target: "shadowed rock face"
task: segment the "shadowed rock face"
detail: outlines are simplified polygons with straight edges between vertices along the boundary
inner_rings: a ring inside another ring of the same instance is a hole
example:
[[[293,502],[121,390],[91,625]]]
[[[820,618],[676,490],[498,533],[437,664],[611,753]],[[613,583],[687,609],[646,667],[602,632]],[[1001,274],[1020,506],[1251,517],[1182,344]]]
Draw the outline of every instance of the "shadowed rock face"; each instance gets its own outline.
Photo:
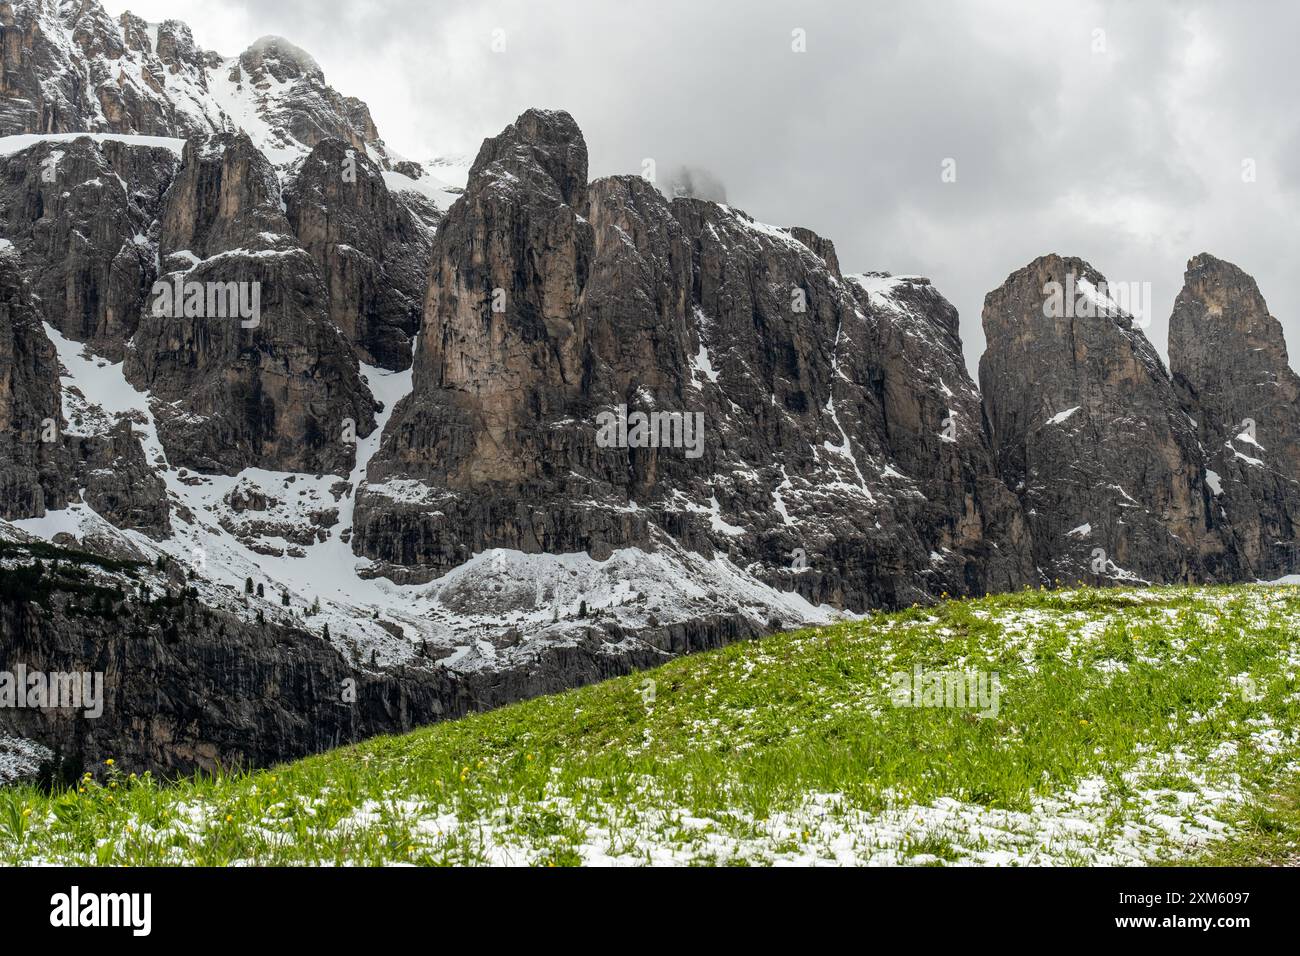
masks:
[[[328,286],[330,319],[354,343],[360,360],[394,370],[411,365],[413,337],[420,325],[432,236],[408,208],[389,193],[379,167],[363,153],[339,139],[321,141],[298,167],[284,194],[287,218],[298,241],[318,264]]]
[[[956,593],[1028,580],[1027,539],[1013,499],[995,477],[975,393],[962,367],[953,310],[925,281],[888,281],[876,296],[841,275],[831,243],[803,229],[775,230],[729,208],[691,199],[668,200],[639,177],[613,177],[585,186],[586,148],[568,114],[530,111],[480,150],[465,193],[447,212],[436,237],[412,396],[398,407],[367,475],[372,486],[414,477],[427,489],[417,504],[395,505],[393,495],[362,487],[354,532],[356,551],[382,561],[396,577],[429,576],[492,546],[551,552],[587,551],[598,558],[621,546],[651,547],[656,527],[704,554],[726,554],[764,579],[810,598],[858,606],[899,603],[948,589]],[[701,415],[704,429],[698,448],[613,446],[600,440],[601,416],[619,410]],[[943,422],[954,409],[964,421],[948,436]]]
[[[1182,406],[1159,357],[1127,313],[1108,313],[1096,291],[1106,280],[1084,260],[1049,255],[1035,260],[986,297],[982,321],[989,346],[980,362],[980,379],[1002,477],[1020,496],[1032,531],[1035,560],[1045,578],[1067,581],[1136,577],[1165,582],[1212,579],[1235,571],[1208,508],[1209,496],[1194,423]],[[1051,282],[1066,288],[1069,276],[1078,293],[1060,309],[1045,309]]]
[[[0,517],[8,519],[35,517],[64,506],[71,490],[71,459],[57,433],[63,424],[57,354],[46,333],[20,269],[15,247],[0,241]],[[55,424],[54,441],[48,441],[50,422]]]
[[[288,222],[280,206],[280,186],[274,169],[245,134],[222,133],[212,137],[197,137],[187,142],[180,167],[165,196],[162,210],[160,255],[165,259],[177,253],[187,252],[201,259],[225,251],[256,246],[266,232],[275,235],[288,233]]]
[[[176,171],[178,160],[169,149],[127,145],[112,141],[97,143],[87,136],[67,143],[42,142],[0,161],[0,226],[22,255],[34,295],[41,301],[43,317],[68,337],[90,344],[97,353],[120,361],[138,320],[141,301],[155,278],[156,219],[161,198]]]
[[[1270,580],[1295,571],[1300,564],[1300,544],[1297,540],[1300,512],[1300,379],[1290,368],[1282,326],[1271,314],[1254,280],[1236,266],[1204,253],[1188,261],[1184,286],[1176,300],[1170,323],[1170,366],[1176,383],[1181,387],[1198,423],[1198,434],[1220,491],[1211,490],[1213,511],[1228,521],[1232,538],[1248,576]]]
[[[982,398],[968,376],[960,338],[957,310],[925,279],[890,280],[883,294],[867,291],[881,284],[881,279],[863,276],[852,284],[859,300],[873,318],[874,336],[881,352],[878,391],[882,405],[883,428],[900,471],[915,478],[920,495],[907,498],[922,538],[942,557],[943,587],[955,594],[1016,589],[1036,578],[1031,555],[1029,529],[1019,503],[999,476],[987,432]]]
[[[329,319],[327,290],[317,262],[294,241],[280,204],[279,186],[269,163],[242,133],[189,140],[178,175],[166,193],[161,219],[160,251],[164,284],[192,283],[202,288],[233,283],[258,296],[260,314],[252,318],[155,314],[156,297],[147,303],[127,358],[126,374],[136,387],[149,390],[155,399],[160,434],[172,464],[231,474],[251,464],[274,469],[345,474],[354,462],[354,445],[343,439],[349,419],[360,437],[374,429],[373,399],[362,381],[349,343]]]
[[[48,672],[85,671],[103,674],[102,715],[86,720],[81,710],[7,709],[0,718],[4,732],[39,741],[69,762],[68,773],[111,757],[126,769],[164,774],[271,763],[344,744],[379,732],[410,729],[416,721],[465,714],[475,699],[434,666],[405,674],[402,680],[357,669],[320,637],[291,627],[252,624],[184,598],[167,606],[141,601],[128,579],[108,609],[89,615],[87,598],[54,591],[43,605],[5,595],[0,601],[0,624],[7,639],[3,664]],[[356,704],[344,700],[345,680],[355,686]]]
[[[69,436],[69,442],[78,464],[77,486],[81,488],[83,500],[96,512],[117,527],[140,530],[155,538],[167,537],[171,531],[170,514],[165,483],[148,462],[139,438],[134,432],[131,421],[122,420],[105,435]]]
[[[50,673],[87,672],[103,674],[103,713],[92,721],[76,709],[10,708],[0,709],[0,733],[37,741],[63,758],[69,777],[112,756],[124,772],[185,773],[235,766],[267,766],[383,733],[400,733],[421,725],[599,681],[658,664],[678,654],[714,648],[758,635],[753,627],[723,616],[655,630],[634,643],[598,626],[572,645],[549,647],[534,658],[502,670],[455,673],[425,656],[399,669],[377,670],[303,628],[244,620],[228,612],[210,609],[185,593],[185,578],[174,565],[164,575],[139,566],[117,576],[110,585],[96,575],[94,601],[80,577],[61,576],[48,565],[35,587],[41,594],[0,593],[0,665]],[[63,567],[86,568],[73,554],[63,554]]]

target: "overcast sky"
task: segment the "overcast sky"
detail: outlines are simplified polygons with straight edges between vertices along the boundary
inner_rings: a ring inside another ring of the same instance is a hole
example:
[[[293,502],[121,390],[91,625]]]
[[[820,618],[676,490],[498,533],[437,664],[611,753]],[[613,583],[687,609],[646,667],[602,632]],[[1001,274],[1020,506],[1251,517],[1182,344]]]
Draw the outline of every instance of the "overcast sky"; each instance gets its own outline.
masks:
[[[1235,262],[1255,276],[1295,355],[1300,345],[1300,116],[1295,38],[1300,32],[1300,4],[1221,2],[986,2],[842,0],[659,0],[647,4],[618,0],[107,0],[112,13],[128,8],[152,21],[172,16],[189,22],[200,45],[232,56],[262,34],[280,34],[312,53],[336,90],[365,99],[388,146],[414,158],[473,151],[529,105],[567,109],[587,136],[592,176],[641,171],[643,159],[654,158],[660,173],[686,164],[721,182],[730,203],[769,223],[807,226],[834,241],[844,270],[928,275],[960,311],[968,361],[973,368],[983,347],[980,314],[984,294],[1041,253],[1083,256],[1113,281],[1152,283],[1154,321],[1147,333],[1165,354],[1168,316],[1188,258],[1204,250]],[[941,180],[946,159],[955,160],[956,182]],[[1254,182],[1242,181],[1245,160],[1254,161]],[[794,30],[803,30],[805,52],[795,52]]]

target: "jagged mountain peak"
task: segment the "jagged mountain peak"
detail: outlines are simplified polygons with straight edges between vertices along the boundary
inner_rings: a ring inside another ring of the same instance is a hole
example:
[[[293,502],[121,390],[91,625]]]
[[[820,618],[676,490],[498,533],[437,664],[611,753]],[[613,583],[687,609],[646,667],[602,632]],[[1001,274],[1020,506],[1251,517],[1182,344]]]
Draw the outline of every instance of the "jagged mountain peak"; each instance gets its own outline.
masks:
[[[325,138],[340,138],[390,169],[393,164],[364,102],[331,89],[318,63],[307,52],[282,37],[264,36],[234,58],[199,48],[188,25],[173,18],[153,25],[129,11],[113,19],[96,0],[22,0],[0,6],[0,31],[7,35],[1,50],[5,95],[0,104],[0,134],[87,132],[186,137],[236,128],[249,134],[259,149],[280,168],[298,159]]]
[[[1055,331],[1055,337],[1044,341],[1044,347],[1078,350],[1085,342],[1098,336],[1124,343],[1124,351],[1141,363],[1152,376],[1169,379],[1169,372],[1161,356],[1142,330],[1151,319],[1136,308],[1140,300],[1140,289],[1128,282],[1114,283],[1089,262],[1081,257],[1050,253],[1038,257],[1009,275],[1002,286],[986,295],[982,317],[986,338],[990,335],[991,327],[1003,322],[1020,323],[1047,322]],[[1008,309],[1008,292],[1016,302]]]
[[[315,59],[303,49],[285,38],[274,35],[265,35],[252,43],[239,57],[240,63],[250,70],[264,69],[282,83],[305,75],[323,79],[323,71]]]
[[[1120,287],[1111,287],[1103,275],[1082,258],[1049,254],[1012,273],[1003,285],[986,296],[982,319],[988,346],[979,363],[980,382],[1003,477],[1021,498],[1033,530],[1035,562],[1047,576],[1071,582],[1093,576],[1122,580],[1189,580],[1220,572],[1223,543],[1205,506],[1204,457],[1198,446],[1195,427],[1157,353],[1123,303]]]
[[[1193,408],[1214,497],[1212,512],[1229,522],[1241,563],[1252,576],[1269,579],[1293,573],[1300,553],[1297,535],[1300,526],[1300,422],[1300,377],[1290,368],[1282,325],[1270,312],[1254,278],[1235,265],[1204,252],[1191,258],[1170,319],[1169,350],[1171,371],[1186,403]]]
[[[1244,316],[1269,317],[1267,305],[1255,279],[1238,266],[1208,253],[1201,253],[1188,260],[1181,297],[1185,296],[1189,301],[1199,301],[1209,316],[1231,319]],[[1285,343],[1280,324],[1273,320],[1255,323],[1254,332],[1273,338],[1285,352]]]
[[[588,157],[586,142],[576,121],[566,111],[529,108],[497,136],[485,139],[470,169],[470,181],[484,177],[518,179],[546,192],[557,190],[563,202],[571,206],[578,206],[587,187]]]

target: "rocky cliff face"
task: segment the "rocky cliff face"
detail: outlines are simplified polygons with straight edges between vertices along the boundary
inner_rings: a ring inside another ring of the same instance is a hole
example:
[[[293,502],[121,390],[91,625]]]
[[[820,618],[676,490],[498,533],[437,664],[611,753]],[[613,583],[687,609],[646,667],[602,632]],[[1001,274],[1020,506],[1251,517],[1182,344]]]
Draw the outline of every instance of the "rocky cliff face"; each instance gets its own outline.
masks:
[[[1031,528],[1035,561],[1046,580],[1138,579],[1164,582],[1214,579],[1233,571],[1209,507],[1209,492],[1194,422],[1180,403],[1165,368],[1133,318],[1105,293],[1105,278],[1083,260],[1052,255],[1035,260],[987,296],[982,319],[989,346],[980,362],[980,378],[1002,477],[1020,497]]]
[[[866,275],[852,277],[855,294],[873,319],[876,338],[882,356],[878,384],[885,434],[902,473],[914,476],[919,494],[908,499],[919,534],[940,558],[934,583],[951,594],[1013,590],[1035,579],[1029,527],[1019,502],[1002,480],[988,435],[982,398],[967,374],[956,311],[926,279]]]
[[[286,214],[295,237],[317,263],[327,282],[330,320],[355,344],[360,360],[389,369],[406,369],[411,363],[413,337],[419,326],[426,284],[432,232],[407,206],[388,191],[380,167],[362,152],[339,138],[321,141],[296,169],[284,193]]]
[[[5,134],[98,131],[155,135],[186,135],[220,128],[220,111],[206,101],[206,71],[217,62],[196,48],[188,27],[178,21],[167,21],[154,29],[129,12],[115,21],[97,2],[32,1],[0,4],[0,48],[3,52],[1,88],[5,103],[0,113],[0,130]]]
[[[882,282],[876,295],[841,275],[831,243],[805,230],[774,230],[732,209],[686,198],[672,202],[639,178],[619,177],[586,184],[586,145],[568,114],[529,111],[479,151],[465,195],[450,208],[434,240],[432,273],[411,397],[398,407],[359,498],[354,540],[358,551],[385,563],[396,576],[445,572],[486,547],[605,556],[623,546],[652,547],[656,528],[703,554],[725,554],[766,581],[809,598],[860,607],[1024,581],[1028,567],[1025,534],[1013,502],[995,478],[973,388],[962,369],[951,307],[924,282]],[[602,416],[669,415],[700,423],[700,434],[673,443],[601,442]],[[393,480],[423,483],[418,505],[394,509],[386,485]],[[918,364],[935,369],[920,382],[913,375]],[[966,420],[945,434],[950,412]]]
[[[251,465],[294,471],[348,473],[356,447],[347,438],[347,422],[357,437],[374,429],[373,400],[363,382],[349,344],[328,316],[328,293],[317,263],[295,242],[280,203],[279,185],[270,164],[243,134],[222,134],[188,141],[177,177],[166,193],[161,219],[160,253],[162,284],[202,295],[234,289],[248,309],[214,316],[206,303],[196,314],[175,314],[181,295],[151,297],[141,318],[125,365],[128,379],[155,397],[162,439],[171,463],[205,471],[234,472]]]
[[[94,0],[25,0],[0,4],[0,136],[21,133],[105,132],[186,138],[240,128],[257,136],[260,149],[277,165],[290,162],[328,138],[338,138],[387,162],[389,158],[364,102],[334,92],[311,57],[281,37],[263,37],[238,56],[226,58],[197,46],[188,25],[172,19],[153,25],[128,12],[115,20]]]
[[[344,97],[329,87],[320,68],[310,55],[283,38],[268,36],[258,40],[232,63],[223,63],[221,69],[226,70],[225,80],[250,104],[258,117],[269,129],[271,138],[262,148],[273,156],[277,151],[296,152],[305,147],[309,150],[331,139],[346,141],[351,148],[363,153],[371,148],[379,158],[387,156],[366,104],[353,97]]]
[[[166,538],[171,531],[170,512],[165,483],[148,460],[131,421],[122,419],[104,435],[72,435],[68,439],[77,467],[75,486],[81,489],[83,500],[97,513],[117,528],[140,530],[155,538]]]
[[[301,618],[289,623],[244,617],[202,602],[181,568],[171,563],[164,569],[0,537],[0,670],[100,675],[102,712],[87,718],[85,708],[7,708],[0,710],[0,739],[34,740],[61,761],[60,771],[70,779],[111,756],[125,772],[184,773],[235,766],[265,766],[382,733],[391,733],[624,674],[666,660],[670,655],[713,648],[753,634],[725,622],[705,622],[689,630],[662,629],[635,643],[622,643],[596,627],[575,645],[552,647],[525,663],[492,671],[457,673],[425,653],[398,668],[378,669],[358,654],[346,655]]]
[[[7,519],[32,517],[63,506],[70,491],[71,459],[61,442],[62,410],[55,351],[43,329],[31,294],[20,269],[18,254],[11,243],[0,238],[0,516]]]
[[[1197,423],[1199,439],[1206,456],[1213,513],[1224,522],[1247,576],[1271,580],[1295,571],[1300,562],[1300,544],[1297,540],[1300,517],[1300,379],[1290,367],[1281,324],[1273,318],[1254,280],[1236,266],[1204,253],[1191,259],[1171,318],[1169,348],[1171,370]]]
[[[26,262],[33,292],[40,300],[44,318],[71,339],[89,343],[100,354],[120,360],[138,322],[141,303],[156,277],[156,219],[163,194],[175,174],[178,158],[166,147],[135,146],[83,137],[66,142],[43,141],[2,160],[4,175],[0,182],[0,226]]]
[[[0,5],[0,133],[31,133],[0,155],[0,231],[17,247],[25,274],[46,320],[61,333],[113,362],[125,360],[129,380],[155,400],[160,436],[173,466],[225,473],[251,465],[347,475],[355,460],[355,443],[374,429],[374,404],[361,378],[356,359],[395,370],[407,367],[425,285],[429,240],[441,212],[412,179],[425,175],[419,164],[389,160],[365,104],[332,91],[312,57],[280,38],[264,38],[232,60],[201,50],[179,21],[150,24],[128,13],[114,20],[93,0],[75,3],[36,2]],[[154,284],[159,278],[181,290],[191,285],[257,287],[266,323],[249,328],[200,314],[154,315]],[[355,176],[331,182],[326,165],[355,158]],[[392,176],[401,190],[390,194],[385,176]]]

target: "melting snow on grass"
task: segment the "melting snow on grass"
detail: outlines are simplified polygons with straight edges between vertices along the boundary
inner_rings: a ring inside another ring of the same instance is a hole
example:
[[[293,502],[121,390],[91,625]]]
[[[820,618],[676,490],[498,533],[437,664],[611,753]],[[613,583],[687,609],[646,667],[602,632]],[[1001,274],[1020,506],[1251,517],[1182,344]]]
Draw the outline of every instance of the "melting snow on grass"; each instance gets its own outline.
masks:
[[[1295,717],[1300,690],[1300,592],[1286,586],[1038,591],[949,604],[783,635],[674,661],[657,670],[339,751],[274,770],[164,787],[151,782],[108,790],[103,779],[85,782],[82,794],[53,797],[17,790],[20,837],[7,836],[0,802],[0,861],[37,862],[593,865],[756,863],[782,865],[1126,865],[1183,860],[1232,841],[1243,829],[1255,832],[1268,801],[1300,784],[1300,736]],[[992,716],[894,706],[888,691],[890,672],[919,665],[949,669],[996,669],[1004,681],[1002,709]],[[503,561],[465,572],[535,590],[549,586],[545,569]],[[93,802],[100,828],[93,837],[65,825],[69,802]],[[574,554],[562,562],[582,578],[591,559]]]

